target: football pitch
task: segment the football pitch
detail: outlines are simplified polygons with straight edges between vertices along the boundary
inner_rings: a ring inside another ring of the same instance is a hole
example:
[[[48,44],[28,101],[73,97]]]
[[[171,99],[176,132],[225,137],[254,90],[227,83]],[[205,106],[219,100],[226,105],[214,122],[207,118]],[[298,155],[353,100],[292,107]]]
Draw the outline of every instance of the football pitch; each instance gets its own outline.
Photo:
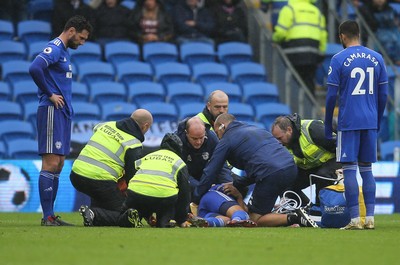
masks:
[[[51,264],[58,265],[65,264],[72,265],[79,264],[92,265],[113,264],[117,265],[128,264],[137,265],[190,264],[261,264],[270,265],[281,264],[296,265],[307,264],[342,265],[346,264],[377,265],[400,264],[400,215],[378,215],[375,220],[376,230],[348,231],[333,229],[298,228],[187,228],[159,229],[155,228],[83,227],[81,218],[78,213],[65,213],[61,215],[65,220],[77,225],[73,227],[40,227],[40,213],[0,213],[0,265],[21,264]]]

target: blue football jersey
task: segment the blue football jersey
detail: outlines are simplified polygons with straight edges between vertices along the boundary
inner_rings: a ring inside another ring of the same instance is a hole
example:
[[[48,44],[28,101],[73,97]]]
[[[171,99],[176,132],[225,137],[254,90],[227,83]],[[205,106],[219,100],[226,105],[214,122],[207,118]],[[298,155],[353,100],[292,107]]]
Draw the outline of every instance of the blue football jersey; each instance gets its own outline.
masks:
[[[62,111],[68,116],[72,116],[73,112],[71,104],[72,92],[72,66],[70,60],[70,56],[66,48],[60,38],[55,38],[54,40],[50,41],[42,52],[38,56],[45,60],[48,66],[44,73],[47,84],[50,89],[52,93],[63,96],[65,104],[66,104]],[[45,93],[39,89],[38,93],[39,95],[39,106],[53,105],[53,104]]]
[[[338,129],[340,131],[370,129],[378,129],[378,90],[380,86],[388,83],[386,68],[382,56],[376,52],[363,46],[351,46],[333,56],[329,67],[327,83],[329,85],[338,87],[339,95],[339,106]]]

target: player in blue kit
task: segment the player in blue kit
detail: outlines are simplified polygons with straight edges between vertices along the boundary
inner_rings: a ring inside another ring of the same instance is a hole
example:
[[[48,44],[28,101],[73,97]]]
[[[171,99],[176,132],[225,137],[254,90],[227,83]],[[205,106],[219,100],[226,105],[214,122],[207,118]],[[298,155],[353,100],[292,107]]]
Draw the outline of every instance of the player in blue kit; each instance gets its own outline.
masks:
[[[68,20],[62,33],[56,38],[48,43],[42,52],[35,58],[30,67],[29,71],[34,81],[38,87],[39,105],[37,113],[38,143],[39,149],[38,153],[42,156],[42,166],[39,178],[39,192],[43,215],[41,224],[45,226],[50,226],[71,225],[61,220],[60,217],[55,215],[53,208],[58,189],[59,175],[63,167],[65,158],[70,153],[71,122],[73,111],[71,103],[72,69],[68,48],[75,49],[84,44],[92,31],[92,27],[88,21],[82,16],[74,16]]]
[[[203,218],[207,221],[209,227],[222,227],[226,226],[231,227],[254,227],[258,225],[255,222],[251,221],[249,216],[245,209],[248,207],[244,204],[242,195],[239,195],[238,198],[228,195],[223,192],[223,184],[219,184],[211,187],[207,193],[202,196],[198,209],[198,215]]]
[[[263,129],[237,121],[233,115],[225,113],[218,116],[214,124],[214,129],[220,141],[219,141],[209,162],[203,172],[199,185],[195,188],[193,202],[197,204],[201,198],[209,189],[215,181],[216,177],[227,160],[233,166],[244,171],[246,176],[233,180],[233,183],[227,183],[223,184],[223,190],[225,194],[232,195],[237,198],[238,190],[242,190],[242,188],[255,183],[254,190],[248,204],[249,218],[260,226],[286,226],[294,224],[299,224],[303,226],[317,227],[314,221],[305,213],[304,209],[299,209],[295,213],[285,214],[272,213],[272,210],[278,197],[285,191],[293,186],[297,173],[297,169],[292,156],[269,132]]]
[[[339,111],[337,131],[337,161],[343,164],[344,181],[346,201],[350,212],[351,222],[341,229],[374,229],[374,214],[376,185],[370,164],[376,161],[377,151],[377,136],[387,99],[388,81],[386,69],[382,56],[376,52],[360,45],[360,31],[357,22],[348,20],[339,25],[339,37],[345,49],[331,58],[327,82],[328,91],[326,100],[325,133],[326,138],[332,138],[333,127],[332,122],[337,93],[339,93]],[[365,224],[361,224],[359,210],[359,190],[356,176],[357,166],[362,178],[362,188],[366,210],[366,217]]]

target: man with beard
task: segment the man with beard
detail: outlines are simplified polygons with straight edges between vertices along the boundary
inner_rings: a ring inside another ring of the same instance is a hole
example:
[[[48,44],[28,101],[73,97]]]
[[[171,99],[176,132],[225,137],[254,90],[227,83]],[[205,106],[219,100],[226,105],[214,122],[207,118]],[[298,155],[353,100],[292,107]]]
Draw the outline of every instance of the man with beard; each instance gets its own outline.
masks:
[[[335,153],[336,145],[336,139],[325,139],[325,127],[323,122],[319,120],[313,120],[301,119],[299,115],[295,114],[291,115],[278,117],[273,124],[271,131],[274,137],[284,145],[293,156],[298,169],[297,177],[293,189],[299,195],[303,202],[303,206],[309,202],[308,197],[301,191],[310,185],[309,175],[314,174],[328,179],[313,178],[313,183],[316,184],[316,204],[320,204],[318,195],[320,190],[325,187],[332,184],[337,177],[335,173],[337,169],[341,168],[341,164],[336,162],[336,157]]]
[[[92,31],[92,27],[88,21],[82,16],[74,16],[68,20],[62,33],[56,38],[49,42],[42,52],[35,58],[30,67],[29,72],[38,88],[39,104],[37,115],[38,141],[38,152],[42,157],[42,165],[39,178],[39,190],[41,205],[43,212],[43,217],[41,223],[44,226],[59,226],[70,225],[62,220],[54,214],[53,206],[57,193],[60,173],[63,167],[65,158],[70,152],[71,128],[71,120],[73,115],[73,111],[71,103],[72,85],[72,66],[67,48],[76,49],[85,43]]]

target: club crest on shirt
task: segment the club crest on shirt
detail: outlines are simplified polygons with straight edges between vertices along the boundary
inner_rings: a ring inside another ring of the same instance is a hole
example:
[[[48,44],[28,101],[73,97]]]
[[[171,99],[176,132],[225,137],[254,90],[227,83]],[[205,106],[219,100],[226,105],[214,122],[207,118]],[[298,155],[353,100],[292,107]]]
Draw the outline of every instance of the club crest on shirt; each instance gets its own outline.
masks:
[[[203,152],[202,155],[203,160],[208,160],[209,158],[209,153],[207,152]]]
[[[190,155],[187,156],[187,161],[192,161],[192,159]]]
[[[52,52],[52,48],[50,47],[46,47],[43,51],[44,53],[49,54]]]
[[[330,66],[329,65],[328,74],[329,75],[330,75],[332,71],[332,67]]]
[[[59,141],[55,142],[55,145],[56,149],[61,149],[62,145],[63,144]]]

